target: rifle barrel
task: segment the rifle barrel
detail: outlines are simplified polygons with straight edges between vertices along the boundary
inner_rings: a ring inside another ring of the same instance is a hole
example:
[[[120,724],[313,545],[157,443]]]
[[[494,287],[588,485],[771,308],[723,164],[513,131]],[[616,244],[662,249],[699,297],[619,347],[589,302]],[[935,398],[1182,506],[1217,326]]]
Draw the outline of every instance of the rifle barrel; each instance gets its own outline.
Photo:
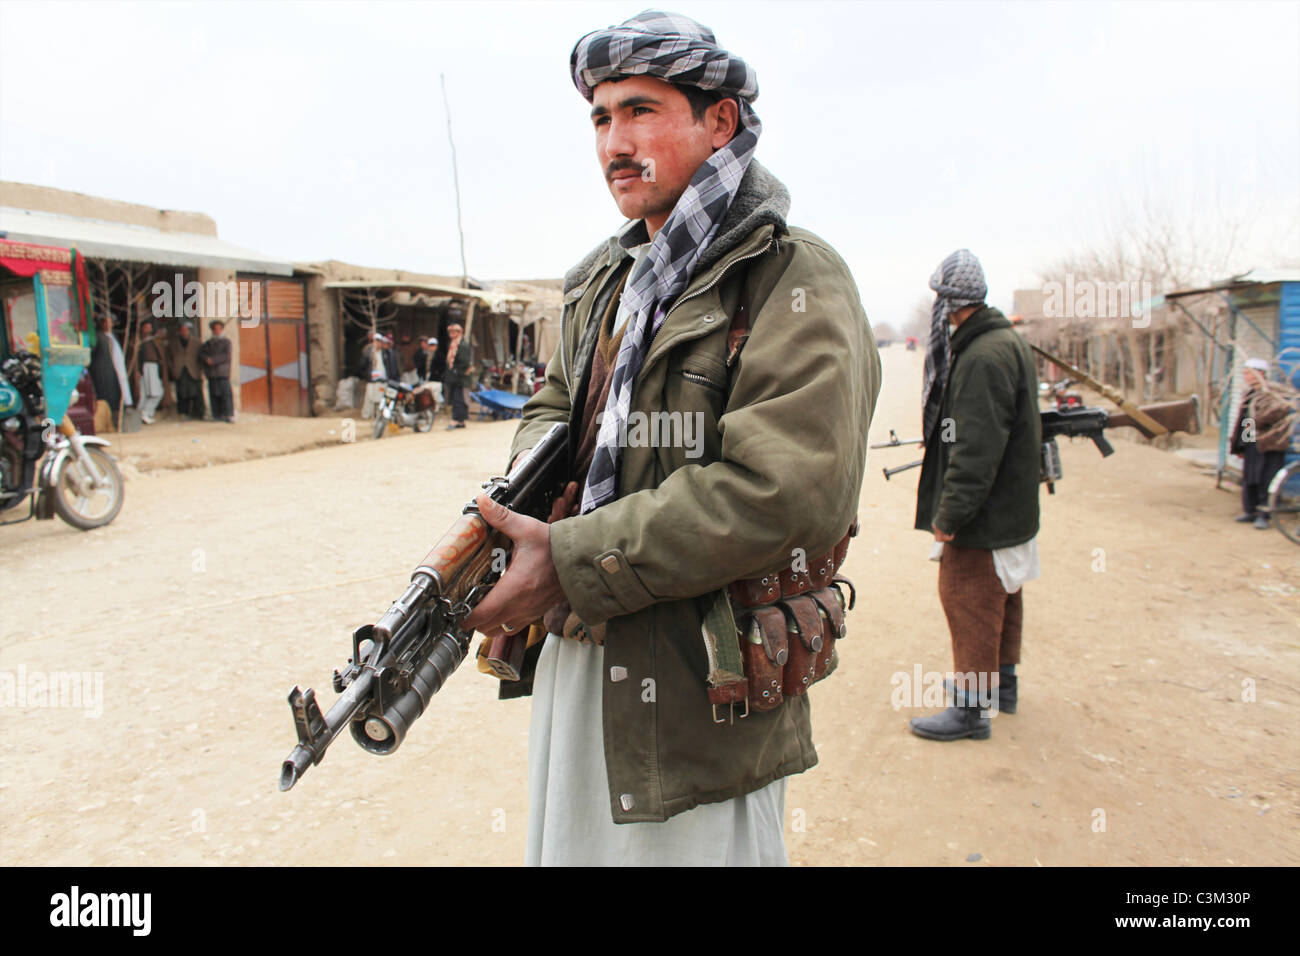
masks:
[[[892,468],[883,469],[885,479],[888,480],[892,475],[921,466],[924,460],[917,460],[910,463]]]
[[[281,791],[290,790],[308,768],[322,759],[325,752],[344,727],[351,723],[356,714],[364,707],[374,680],[373,671],[365,670],[345,690],[341,696],[324,716],[325,728],[310,746],[299,743],[283,763],[279,785]]]

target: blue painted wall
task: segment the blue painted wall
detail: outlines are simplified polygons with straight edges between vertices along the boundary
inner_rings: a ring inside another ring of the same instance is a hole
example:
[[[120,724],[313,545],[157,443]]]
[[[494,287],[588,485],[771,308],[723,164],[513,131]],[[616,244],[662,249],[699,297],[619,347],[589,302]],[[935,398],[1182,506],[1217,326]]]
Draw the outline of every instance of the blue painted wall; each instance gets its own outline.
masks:
[[[1291,382],[1300,389],[1300,282],[1286,282],[1281,284],[1280,292],[1278,326],[1279,330],[1278,349],[1276,360],[1280,369],[1291,369]],[[1288,483],[1293,492],[1300,493],[1300,473]],[[1287,457],[1288,462],[1293,461],[1300,457],[1300,453],[1290,452]]]

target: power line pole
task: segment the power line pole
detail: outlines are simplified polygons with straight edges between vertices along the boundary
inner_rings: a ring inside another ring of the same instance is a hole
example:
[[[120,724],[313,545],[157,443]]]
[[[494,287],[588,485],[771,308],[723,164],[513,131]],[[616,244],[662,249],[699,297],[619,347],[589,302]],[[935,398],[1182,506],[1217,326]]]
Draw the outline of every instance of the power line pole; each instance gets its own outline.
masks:
[[[462,288],[468,288],[468,274],[465,255],[464,239],[456,153],[452,132],[450,112],[444,74],[440,73],[440,81],[447,120],[448,137],[451,151],[456,201],[457,219],[462,267]]]

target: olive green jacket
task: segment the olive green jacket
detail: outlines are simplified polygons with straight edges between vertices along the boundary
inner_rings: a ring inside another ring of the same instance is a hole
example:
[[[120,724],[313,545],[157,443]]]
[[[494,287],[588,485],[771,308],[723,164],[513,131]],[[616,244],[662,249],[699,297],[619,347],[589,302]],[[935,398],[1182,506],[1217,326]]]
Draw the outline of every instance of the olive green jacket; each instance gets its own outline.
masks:
[[[950,368],[941,403],[940,418],[927,443],[919,484],[915,528],[932,532],[934,526],[954,536],[956,546],[991,550],[1025,543],[1037,534],[1039,526],[1039,491],[1041,460],[1041,420],[1038,407],[1036,368],[1028,345],[999,310],[987,306],[968,317],[952,335]]]
[[[605,624],[603,726],[611,814],[615,823],[660,821],[699,805],[740,796],[815,765],[808,696],[788,697],[778,709],[716,725],[704,680],[710,668],[701,635],[701,620],[717,591],[730,582],[789,565],[797,548],[810,557],[827,551],[842,538],[855,516],[865,463],[867,432],[880,385],[880,360],[853,278],[840,256],[816,235],[785,226],[788,192],[755,161],[687,289],[671,307],[637,379],[631,405],[633,413],[679,412],[702,424],[698,449],[689,441],[632,443],[621,449],[617,499],[590,513],[551,525],[551,551],[564,592],[582,621]],[[585,392],[598,316],[630,247],[646,240],[644,222],[635,222],[592,252],[566,279],[561,343],[546,369],[545,385],[526,405],[510,458],[533,445],[554,421],[574,422]],[[727,332],[744,285],[752,333],[733,369],[727,368]],[[502,697],[530,692],[531,673],[519,685],[502,684]]]

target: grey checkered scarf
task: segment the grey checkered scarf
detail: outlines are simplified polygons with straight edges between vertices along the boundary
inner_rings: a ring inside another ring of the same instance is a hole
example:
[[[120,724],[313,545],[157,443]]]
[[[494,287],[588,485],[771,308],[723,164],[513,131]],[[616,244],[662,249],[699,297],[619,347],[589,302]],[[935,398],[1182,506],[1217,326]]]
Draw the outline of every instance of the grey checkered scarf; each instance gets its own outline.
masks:
[[[985,276],[979,260],[967,249],[960,249],[947,256],[929,279],[929,287],[937,294],[932,310],[931,330],[925,365],[923,389],[923,437],[927,442],[937,422],[950,362],[949,319],[951,313],[965,306],[984,302],[987,292]]]
[[[752,158],[762,126],[750,103],[758,94],[756,74],[743,61],[719,47],[712,32],[689,17],[648,10],[619,25],[588,34],[577,42],[571,57],[571,73],[576,87],[590,103],[597,84],[614,77],[645,75],[736,96],[740,105],[740,127],[731,141],[702,163],[647,251],[634,266],[621,298],[618,320],[625,328],[580,509],[585,514],[615,498],[621,437],[626,428],[635,380],[671,305],[690,282],[702,254],[716,234]]]

